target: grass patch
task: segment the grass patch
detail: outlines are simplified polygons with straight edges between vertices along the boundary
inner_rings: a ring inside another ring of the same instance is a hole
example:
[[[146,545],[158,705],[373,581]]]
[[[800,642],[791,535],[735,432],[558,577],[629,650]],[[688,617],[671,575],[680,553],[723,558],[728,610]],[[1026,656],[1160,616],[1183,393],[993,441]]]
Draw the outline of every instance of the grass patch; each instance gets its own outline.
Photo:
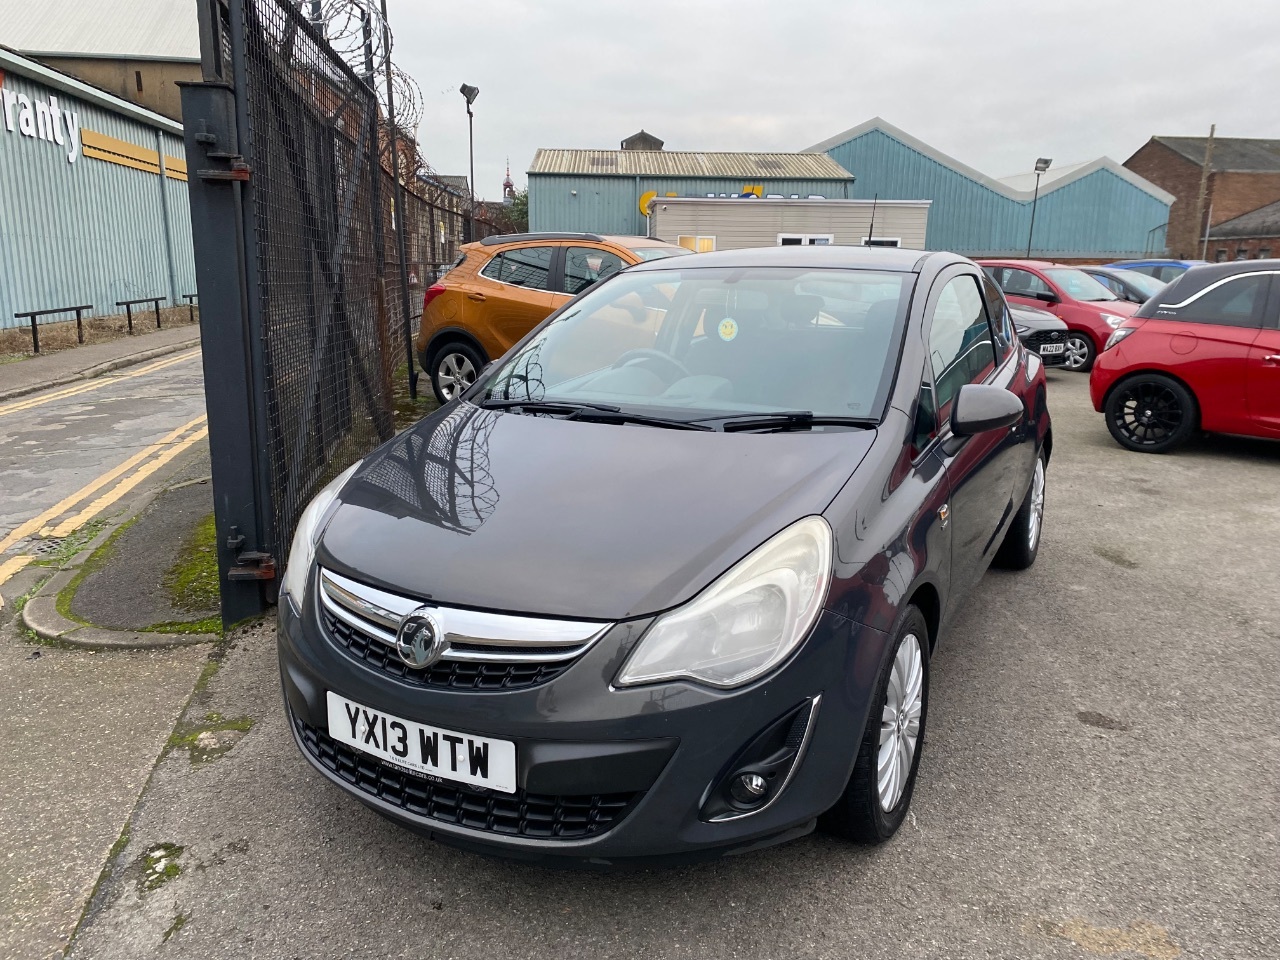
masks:
[[[189,920],[191,915],[187,913],[180,912],[175,917],[171,925],[164,933],[162,942],[166,942],[183,928]]]
[[[169,843],[162,843],[145,852],[142,863],[142,874],[138,882],[140,892],[150,892],[179,876],[183,870],[177,860],[185,849],[181,846]]]
[[[99,535],[106,525],[107,519],[99,517],[89,521],[66,537],[61,539],[53,550],[32,561],[32,566],[40,566],[61,568],[78,554]]]
[[[180,749],[187,750],[192,765],[197,765],[216,759],[232,749],[241,738],[251,730],[255,722],[252,717],[242,716],[228,719],[215,712],[207,713],[204,722],[193,724],[180,723],[166,745],[166,752]]]
[[[420,373],[417,382],[418,397],[415,401],[409,395],[408,372],[408,363],[402,363],[392,375],[392,392],[394,427],[397,431],[405,429],[439,407],[431,386],[430,378],[424,373]]]
[[[199,613],[217,609],[220,602],[217,539],[214,514],[210,513],[198,523],[191,538],[174,564],[162,579],[162,584],[168,591],[172,605],[178,610]]]

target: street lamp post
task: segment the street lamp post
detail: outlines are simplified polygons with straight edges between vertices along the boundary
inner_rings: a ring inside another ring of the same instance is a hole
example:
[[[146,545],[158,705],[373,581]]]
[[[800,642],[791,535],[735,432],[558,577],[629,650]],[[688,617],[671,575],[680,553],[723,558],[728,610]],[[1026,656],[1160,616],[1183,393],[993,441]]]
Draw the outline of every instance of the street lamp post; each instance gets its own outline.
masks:
[[[1026,255],[1027,259],[1031,258],[1032,240],[1036,211],[1038,203],[1038,194],[1041,175],[1051,166],[1052,160],[1047,158],[1038,158],[1035,164],[1036,183],[1030,222]]]
[[[474,220],[475,198],[474,171],[474,147],[473,116],[472,105],[480,92],[478,88],[463,83],[458,90],[465,97],[469,131],[469,153],[470,165],[469,182],[470,202],[468,218],[468,235],[466,239],[469,242],[474,240]]]

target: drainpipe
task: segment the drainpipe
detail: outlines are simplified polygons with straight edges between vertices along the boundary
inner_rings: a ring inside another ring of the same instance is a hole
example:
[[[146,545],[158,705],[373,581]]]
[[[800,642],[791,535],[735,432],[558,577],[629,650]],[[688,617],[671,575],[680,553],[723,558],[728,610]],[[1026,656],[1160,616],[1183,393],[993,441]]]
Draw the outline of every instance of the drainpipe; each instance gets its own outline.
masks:
[[[640,189],[640,177],[638,174],[634,176],[634,188],[633,209],[638,211],[639,207]],[[648,236],[648,216],[644,215],[646,223],[643,235]]]
[[[164,247],[169,283],[169,297],[171,304],[177,304],[178,296],[175,258],[173,253],[172,218],[167,191],[167,173],[163,133],[158,128],[155,132],[158,157],[161,205],[164,234]]]

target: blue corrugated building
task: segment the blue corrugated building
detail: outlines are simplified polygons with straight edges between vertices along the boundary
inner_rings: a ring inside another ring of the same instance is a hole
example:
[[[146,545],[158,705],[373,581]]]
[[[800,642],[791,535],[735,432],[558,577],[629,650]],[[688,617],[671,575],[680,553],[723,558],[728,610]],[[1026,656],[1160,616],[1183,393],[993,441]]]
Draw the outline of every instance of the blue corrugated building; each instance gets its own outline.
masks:
[[[119,313],[115,301],[160,296],[177,303],[182,294],[196,292],[182,125],[0,48],[0,274],[0,329],[20,324],[14,313],[92,303],[94,315]],[[52,316],[48,322],[66,321],[70,316]]]
[[[853,176],[837,162],[819,152],[793,154],[662,151],[658,150],[593,150],[539,149],[528,172],[529,226],[534,231],[585,231],[609,234],[646,235],[647,218],[642,208],[657,197],[727,197],[743,195],[843,199],[852,197]]]
[[[808,148],[807,152],[826,155],[856,176],[849,196],[860,199],[931,200],[926,243],[929,249],[947,249],[973,256],[1025,256],[1027,249],[1035,181],[1034,173],[996,180],[950,157],[877,117]],[[1105,156],[1087,163],[1053,166],[1041,179],[1031,247],[1032,256],[1049,259],[1112,259],[1158,254],[1164,250],[1169,208],[1175,197]]]

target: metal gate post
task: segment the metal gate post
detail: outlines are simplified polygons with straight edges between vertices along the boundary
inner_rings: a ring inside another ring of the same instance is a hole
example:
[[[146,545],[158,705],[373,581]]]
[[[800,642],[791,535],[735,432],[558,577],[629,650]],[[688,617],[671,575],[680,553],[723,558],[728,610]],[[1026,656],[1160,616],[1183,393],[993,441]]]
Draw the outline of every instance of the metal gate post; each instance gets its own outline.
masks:
[[[222,621],[227,627],[265,611],[264,574],[272,576],[269,502],[262,500],[262,458],[258,426],[263,392],[254,371],[254,353],[259,347],[251,333],[246,262],[243,186],[250,173],[242,158],[235,91],[222,77],[222,0],[201,0],[199,6],[204,82],[180,82],[198,296],[201,304],[201,334],[220,578]],[[232,0],[232,47],[243,46],[243,31],[236,37],[234,9],[240,0]]]

